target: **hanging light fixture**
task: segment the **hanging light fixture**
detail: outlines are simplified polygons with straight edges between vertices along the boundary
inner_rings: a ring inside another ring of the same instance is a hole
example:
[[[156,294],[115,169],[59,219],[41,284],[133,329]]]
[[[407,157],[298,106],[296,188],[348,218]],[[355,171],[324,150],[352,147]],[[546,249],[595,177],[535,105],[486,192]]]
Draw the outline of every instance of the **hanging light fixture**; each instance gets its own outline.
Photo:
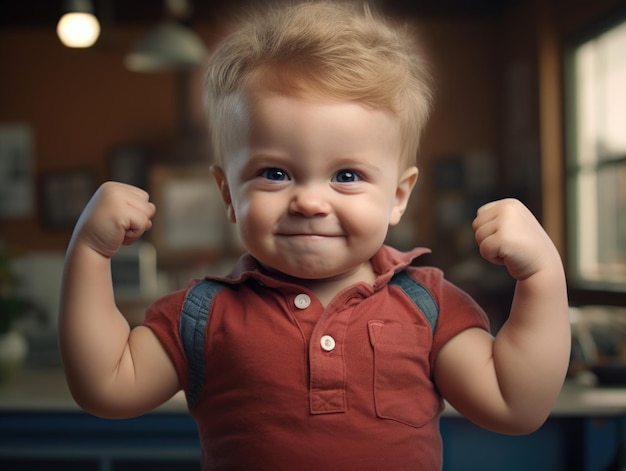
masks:
[[[203,63],[207,54],[206,48],[199,36],[192,30],[181,23],[182,19],[189,15],[189,5],[187,0],[166,0],[165,3],[168,19],[151,30],[139,41],[125,59],[125,65],[129,70],[139,72],[180,71],[192,68]]]
[[[157,26],[146,34],[126,57],[125,64],[128,69],[137,72],[151,72],[187,69],[201,64],[204,60],[207,53],[205,46],[196,34],[188,28],[175,22],[167,22]]]
[[[57,25],[57,34],[62,43],[67,47],[76,48],[84,48],[91,47],[97,40],[100,34],[100,25],[95,15],[91,0],[66,0],[65,3],[64,13]]]

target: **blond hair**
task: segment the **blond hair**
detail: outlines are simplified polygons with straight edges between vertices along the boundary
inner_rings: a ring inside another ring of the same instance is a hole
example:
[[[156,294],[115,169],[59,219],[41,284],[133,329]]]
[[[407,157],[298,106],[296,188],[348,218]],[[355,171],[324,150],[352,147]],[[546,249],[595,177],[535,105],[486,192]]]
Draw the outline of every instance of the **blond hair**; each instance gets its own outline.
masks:
[[[403,164],[409,166],[415,163],[421,134],[428,117],[432,95],[429,75],[423,56],[419,54],[414,39],[407,27],[399,28],[370,12],[368,7],[360,11],[351,5],[325,2],[310,2],[274,9],[260,16],[255,16],[223,42],[214,53],[207,66],[205,86],[205,98],[215,161],[222,162],[233,139],[232,131],[238,126],[235,107],[245,94],[270,75],[273,82],[279,84],[282,93],[301,95],[307,92],[317,92],[328,98],[356,102],[366,107],[389,112],[399,120],[403,152]]]

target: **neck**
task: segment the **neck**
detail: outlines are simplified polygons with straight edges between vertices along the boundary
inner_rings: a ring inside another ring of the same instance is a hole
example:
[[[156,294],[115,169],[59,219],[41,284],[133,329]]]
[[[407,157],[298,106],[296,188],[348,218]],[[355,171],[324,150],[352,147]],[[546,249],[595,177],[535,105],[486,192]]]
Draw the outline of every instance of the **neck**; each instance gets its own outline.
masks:
[[[291,283],[299,285],[313,292],[323,305],[327,306],[338,293],[351,286],[361,282],[373,285],[376,277],[372,264],[369,261],[352,270],[342,274],[327,278],[319,279],[308,279],[293,277],[265,266],[263,268],[275,277]]]

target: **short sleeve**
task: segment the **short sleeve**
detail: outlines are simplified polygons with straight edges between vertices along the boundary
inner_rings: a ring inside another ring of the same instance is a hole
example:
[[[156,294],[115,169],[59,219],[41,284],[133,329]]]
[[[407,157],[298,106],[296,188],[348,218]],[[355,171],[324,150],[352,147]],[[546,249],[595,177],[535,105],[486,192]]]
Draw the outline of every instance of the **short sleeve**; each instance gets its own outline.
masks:
[[[179,325],[181,310],[186,296],[187,290],[180,290],[166,296],[153,303],[147,310],[143,325],[149,328],[154,332],[169,356],[176,370],[183,389],[187,389],[189,382],[188,364],[179,333]]]
[[[434,369],[434,362],[438,354],[445,344],[459,333],[470,328],[478,328],[490,331],[489,319],[484,311],[472,297],[455,285],[445,279],[441,270],[429,267],[412,269],[410,273],[413,278],[427,287],[433,296],[439,308],[439,314],[436,328],[434,333],[431,354],[431,369]]]

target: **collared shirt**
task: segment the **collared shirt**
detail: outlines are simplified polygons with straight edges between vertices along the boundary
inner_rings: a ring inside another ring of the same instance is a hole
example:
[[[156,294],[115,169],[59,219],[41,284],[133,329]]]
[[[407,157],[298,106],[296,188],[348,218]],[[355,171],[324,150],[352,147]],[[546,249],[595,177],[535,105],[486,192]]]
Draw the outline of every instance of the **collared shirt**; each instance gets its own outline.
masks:
[[[445,280],[440,270],[428,267],[408,267],[412,260],[426,251],[420,248],[404,254],[384,246],[371,261],[377,277],[373,285],[359,283],[342,290],[325,308],[308,289],[267,275],[251,255],[244,255],[229,276],[215,279],[228,285],[213,298],[205,333],[204,357],[205,361],[204,382],[199,399],[190,410],[198,425],[202,447],[203,469],[218,470],[393,470],[441,470],[441,440],[437,422],[443,403],[433,381],[433,369],[436,356],[446,342],[466,328],[489,328],[485,313],[469,296]],[[180,313],[187,289],[158,300],[148,311],[145,322],[158,336],[176,368],[184,390],[189,387],[189,368],[178,331]],[[428,322],[401,289],[388,283],[392,276],[405,268],[413,279],[427,287],[439,307],[438,322],[434,334]]]

